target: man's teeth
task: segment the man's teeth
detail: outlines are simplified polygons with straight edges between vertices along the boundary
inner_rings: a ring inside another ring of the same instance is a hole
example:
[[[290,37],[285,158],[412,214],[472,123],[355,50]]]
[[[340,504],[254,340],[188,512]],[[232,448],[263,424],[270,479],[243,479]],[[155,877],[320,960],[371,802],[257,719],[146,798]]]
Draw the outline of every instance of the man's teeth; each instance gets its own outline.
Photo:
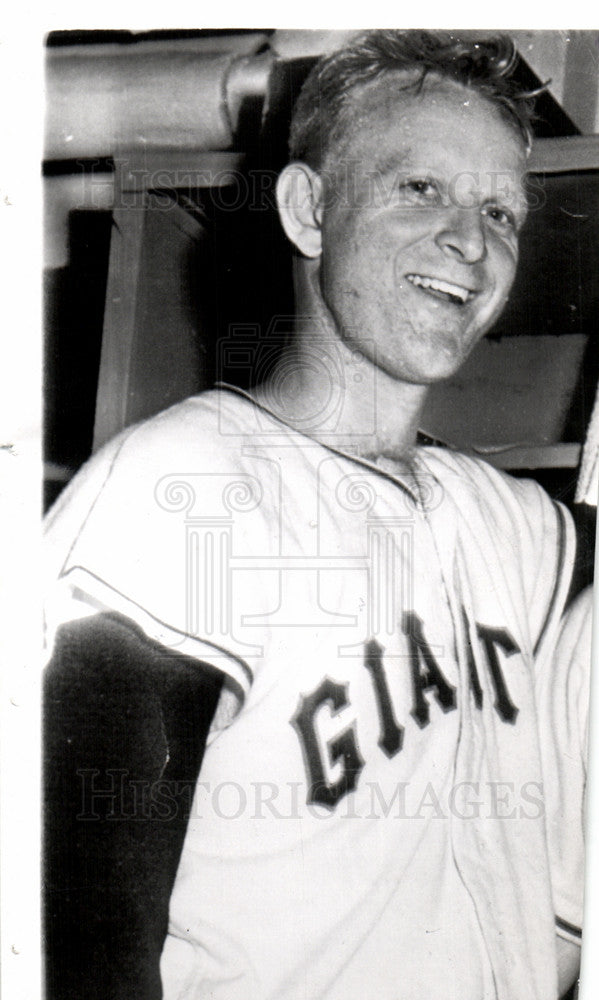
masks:
[[[413,285],[445,294],[459,300],[463,305],[472,297],[474,293],[463,287],[439,279],[413,274],[408,274],[407,278]]]

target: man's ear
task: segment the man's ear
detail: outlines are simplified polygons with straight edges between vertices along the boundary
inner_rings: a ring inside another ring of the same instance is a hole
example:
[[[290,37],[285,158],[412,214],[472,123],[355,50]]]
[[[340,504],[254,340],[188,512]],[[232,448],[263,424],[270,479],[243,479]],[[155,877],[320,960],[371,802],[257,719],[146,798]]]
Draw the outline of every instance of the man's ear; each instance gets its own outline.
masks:
[[[319,174],[303,162],[293,162],[284,168],[278,179],[276,190],[278,209],[282,225],[288,238],[306,257],[313,258],[320,256],[322,248],[321,230],[322,214],[322,182]]]

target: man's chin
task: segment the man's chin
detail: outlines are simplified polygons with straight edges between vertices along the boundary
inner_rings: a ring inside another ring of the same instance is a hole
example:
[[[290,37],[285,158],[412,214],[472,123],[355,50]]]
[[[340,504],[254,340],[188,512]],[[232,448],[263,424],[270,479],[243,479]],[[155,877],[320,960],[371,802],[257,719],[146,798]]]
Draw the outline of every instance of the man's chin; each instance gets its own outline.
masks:
[[[451,378],[460,370],[478,342],[478,337],[473,341],[464,342],[464,338],[458,335],[451,337],[444,335],[434,347],[428,352],[428,356],[422,358],[414,372],[415,380],[422,384],[433,385]]]
[[[468,355],[460,355],[460,360],[455,359],[435,357],[429,361],[425,360],[420,364],[401,370],[395,365],[382,363],[378,365],[379,370],[389,376],[398,383],[405,383],[428,388],[452,378],[460,369]]]

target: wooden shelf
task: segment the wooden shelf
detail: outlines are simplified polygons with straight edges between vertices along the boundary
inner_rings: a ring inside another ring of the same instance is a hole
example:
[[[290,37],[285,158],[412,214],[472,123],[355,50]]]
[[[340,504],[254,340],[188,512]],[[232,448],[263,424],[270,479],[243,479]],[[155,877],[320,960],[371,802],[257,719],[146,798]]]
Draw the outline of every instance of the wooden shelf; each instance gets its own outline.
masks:
[[[531,173],[558,173],[591,170],[599,170],[599,135],[583,135],[578,136],[538,139],[534,141],[527,170]]]
[[[477,457],[482,458],[497,468],[508,470],[525,469],[577,468],[580,460],[581,445],[577,443],[554,443],[556,444],[540,445],[494,446],[490,448],[472,449],[471,453]]]

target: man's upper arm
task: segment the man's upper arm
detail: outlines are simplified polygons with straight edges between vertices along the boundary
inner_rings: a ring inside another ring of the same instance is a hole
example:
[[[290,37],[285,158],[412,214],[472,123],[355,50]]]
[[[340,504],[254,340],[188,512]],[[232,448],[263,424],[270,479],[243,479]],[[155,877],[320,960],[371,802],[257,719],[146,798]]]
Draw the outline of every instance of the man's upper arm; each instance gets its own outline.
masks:
[[[159,960],[168,924],[168,904],[180,856],[195,785],[210,728],[222,687],[222,675],[212,667],[157,645],[129,620],[108,612],[60,626],[45,677],[44,746],[44,854],[46,967],[48,1000],[76,997],[153,1000],[161,996]]]

